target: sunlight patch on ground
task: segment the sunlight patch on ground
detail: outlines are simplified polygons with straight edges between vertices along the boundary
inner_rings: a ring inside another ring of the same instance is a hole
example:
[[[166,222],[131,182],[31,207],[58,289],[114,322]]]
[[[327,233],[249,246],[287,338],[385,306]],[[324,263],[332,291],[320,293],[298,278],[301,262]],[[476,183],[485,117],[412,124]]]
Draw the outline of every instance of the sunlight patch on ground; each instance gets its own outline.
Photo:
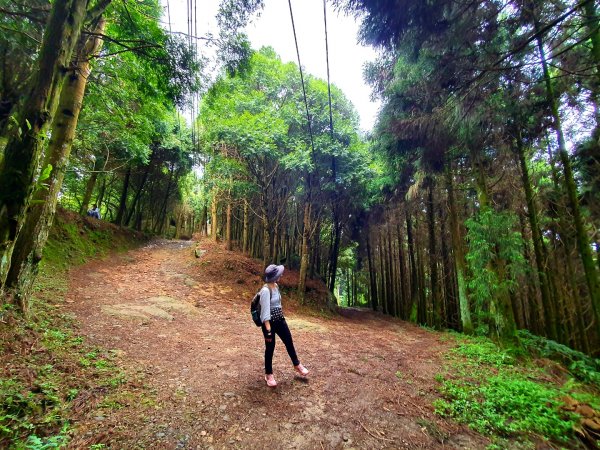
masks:
[[[191,305],[183,301],[178,300],[174,298],[166,296],[150,297],[146,301],[151,303],[155,306],[171,311],[175,310],[183,313],[187,315],[192,315],[197,314],[198,311]]]
[[[293,330],[298,330],[313,331],[322,332],[327,330],[327,328],[319,324],[302,319],[293,318],[291,319],[285,318],[289,326]]]
[[[145,319],[152,317],[168,320],[174,320],[174,316],[168,312],[177,311],[187,315],[192,315],[197,314],[197,310],[191,305],[168,296],[158,296],[146,299],[143,304],[135,303],[131,303],[101,306],[101,308],[104,313],[109,315],[126,318]]]

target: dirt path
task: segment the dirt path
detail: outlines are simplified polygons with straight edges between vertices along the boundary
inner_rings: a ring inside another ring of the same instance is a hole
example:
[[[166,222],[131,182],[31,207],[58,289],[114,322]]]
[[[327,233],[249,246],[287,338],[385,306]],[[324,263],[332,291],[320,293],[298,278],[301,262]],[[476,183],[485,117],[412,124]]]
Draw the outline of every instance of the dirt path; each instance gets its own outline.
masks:
[[[291,290],[295,274],[285,274],[282,283],[285,311],[301,361],[312,371],[307,381],[295,376],[283,345],[278,341],[273,366],[279,386],[273,390],[266,387],[263,378],[263,337],[248,317],[249,300],[259,286],[260,266],[254,261],[202,240],[202,257],[195,258],[192,242],[158,241],[110,260],[91,263],[72,272],[66,308],[76,315],[81,334],[94,345],[115,350],[131,374],[139,374],[141,382],[130,382],[130,396],[125,393],[78,419],[73,448],[86,448],[91,443],[104,443],[111,448],[127,449],[282,448],[312,449],[351,448],[485,448],[486,441],[462,427],[435,417],[431,403],[436,397],[434,376],[441,368],[441,357],[448,345],[439,339],[441,335],[365,311],[349,310],[333,319],[305,312],[286,301],[286,288]]]

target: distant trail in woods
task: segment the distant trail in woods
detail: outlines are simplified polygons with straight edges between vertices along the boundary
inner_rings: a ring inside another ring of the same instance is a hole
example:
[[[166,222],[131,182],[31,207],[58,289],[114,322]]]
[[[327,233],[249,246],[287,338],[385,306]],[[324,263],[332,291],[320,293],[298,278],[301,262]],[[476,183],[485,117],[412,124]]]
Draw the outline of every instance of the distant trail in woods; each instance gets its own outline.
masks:
[[[263,337],[249,317],[248,303],[260,284],[261,264],[205,239],[198,243],[179,241],[157,241],[110,260],[93,262],[72,271],[66,309],[75,314],[81,332],[92,345],[114,350],[128,370],[141,376],[120,399],[112,399],[119,406],[92,409],[75,419],[77,432],[69,447],[82,448],[102,442],[114,448],[133,448],[137,446],[166,449],[243,448],[411,448],[485,448],[488,441],[465,428],[435,416],[431,402],[437,397],[434,378],[442,366],[441,358],[450,345],[440,340],[440,335],[363,309],[344,310],[341,315],[327,318],[297,306],[289,298],[298,274],[289,270],[283,278],[284,308],[302,362],[312,370],[308,382],[296,377],[281,342],[277,344],[274,366],[278,387],[269,391],[263,380]],[[197,244],[201,258],[193,257]]]

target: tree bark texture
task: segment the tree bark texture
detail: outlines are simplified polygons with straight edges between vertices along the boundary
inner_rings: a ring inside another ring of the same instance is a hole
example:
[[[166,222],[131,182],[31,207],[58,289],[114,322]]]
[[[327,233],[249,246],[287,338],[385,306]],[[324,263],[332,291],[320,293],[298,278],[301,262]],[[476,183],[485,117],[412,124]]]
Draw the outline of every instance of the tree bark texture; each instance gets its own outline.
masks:
[[[7,288],[11,290],[18,304],[25,314],[28,309],[28,303],[38,271],[38,265],[54,219],[58,197],[63,181],[69,157],[88,78],[91,72],[89,57],[97,53],[100,49],[102,41],[98,36],[91,37],[81,36],[78,43],[76,56],[73,61],[72,72],[67,78],[61,93],[57,113],[52,121],[50,142],[43,163],[44,167],[51,165],[53,169],[47,181],[48,190],[37,190],[34,196],[35,202],[31,205],[13,251],[10,270],[6,282]],[[103,34],[106,20],[100,18],[95,29],[96,34]]]
[[[242,250],[244,254],[248,254],[249,240],[249,210],[248,201],[244,199],[243,222]]]
[[[127,198],[130,181],[131,173],[131,166],[128,166],[125,176],[121,193],[119,204],[119,206],[115,220],[115,224],[119,226],[123,224],[123,220],[126,210]]]
[[[232,234],[231,236],[232,228],[232,211],[231,200],[229,200],[227,204],[226,213],[226,249],[228,250],[232,250]]]
[[[538,222],[538,215],[531,184],[522,141],[519,134],[517,137],[517,144],[516,148],[520,168],[527,207],[527,213],[531,232],[535,258],[543,308],[544,321],[549,335],[553,340],[557,337],[555,305],[550,292],[544,255],[544,246]]]
[[[558,107],[558,103],[550,75],[543,45],[542,36],[537,36],[537,44],[541,61],[546,88],[546,92],[553,118],[553,123],[558,145],[558,153],[563,169],[565,191],[566,191],[573,219],[578,247],[583,266],[596,324],[600,324],[600,282],[592,254],[589,240],[580,208],[577,189],[568,152],[566,146]],[[537,18],[534,13],[534,24],[537,33],[540,27]]]
[[[218,213],[217,215],[218,207],[217,192],[213,192],[213,198],[211,202],[211,236],[213,241],[216,242],[218,241],[218,235],[217,231],[218,227]]]
[[[4,157],[0,170],[0,295],[3,289],[10,266],[13,250],[26,217],[27,211],[34,192],[42,149],[42,141],[54,115],[69,63],[83,24],[87,0],[56,0],[53,4],[44,35],[36,70],[31,86],[25,97],[22,108],[17,115],[17,129],[10,136],[4,151]]]
[[[79,210],[79,214],[85,216],[87,213],[88,209],[93,193],[96,184],[99,171],[102,169],[104,160],[101,158],[97,158],[94,162],[93,169],[88,180],[86,184],[86,188],[82,202]],[[59,107],[59,111],[61,110]]]
[[[303,301],[305,297],[306,283],[309,261],[309,237],[311,222],[311,203],[307,201],[304,207],[304,213],[302,234],[301,253],[300,271],[298,289],[300,300]]]
[[[452,243],[452,250],[457,279],[460,315],[460,319],[463,332],[468,334],[472,334],[474,330],[471,315],[471,309],[467,292],[466,277],[466,263],[464,253],[464,241],[461,235],[455,196],[454,191],[453,175],[450,166],[446,171],[446,181],[450,214],[450,227]]]

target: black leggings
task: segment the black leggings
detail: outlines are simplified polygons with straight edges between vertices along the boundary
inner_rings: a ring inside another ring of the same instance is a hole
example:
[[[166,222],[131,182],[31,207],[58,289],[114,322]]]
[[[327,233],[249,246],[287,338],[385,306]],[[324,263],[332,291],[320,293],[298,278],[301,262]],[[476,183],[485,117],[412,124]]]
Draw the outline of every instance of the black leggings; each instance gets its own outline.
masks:
[[[299,361],[294,347],[291,333],[284,317],[283,319],[271,321],[271,334],[268,336],[264,323],[262,326],[262,331],[265,338],[265,372],[267,375],[273,373],[272,364],[273,355],[275,347],[275,334],[278,335],[286,347],[289,356],[294,366],[298,365]]]

